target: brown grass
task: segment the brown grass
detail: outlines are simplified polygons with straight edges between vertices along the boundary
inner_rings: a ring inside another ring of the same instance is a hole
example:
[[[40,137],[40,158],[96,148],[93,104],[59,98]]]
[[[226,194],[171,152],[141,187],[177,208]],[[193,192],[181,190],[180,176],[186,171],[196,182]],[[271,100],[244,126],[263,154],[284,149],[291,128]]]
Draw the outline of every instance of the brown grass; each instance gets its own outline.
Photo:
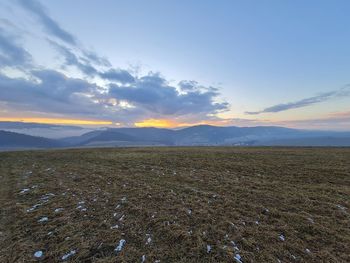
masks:
[[[145,148],[93,149],[0,153],[0,193],[1,201],[0,236],[0,262],[36,262],[34,252],[41,249],[45,255],[39,260],[46,262],[60,262],[63,255],[75,249],[76,254],[67,259],[71,262],[140,262],[144,254],[148,262],[235,262],[234,257],[238,252],[244,262],[344,262],[350,262],[350,149],[310,148],[199,148]],[[121,252],[115,253],[115,249],[121,239],[125,239],[126,243]],[[26,211],[36,204],[42,204],[31,212]],[[46,216],[49,221],[40,223],[39,219]],[[23,188],[30,188],[28,192],[21,194]],[[279,240],[279,235],[284,235],[285,241]],[[211,251],[207,253],[207,245],[211,245]],[[59,212],[55,212],[55,208],[64,208]],[[151,242],[146,244],[148,237],[152,237]],[[78,208],[80,201],[86,202]],[[110,229],[117,224],[120,228]],[[230,242],[235,241],[236,249]]]

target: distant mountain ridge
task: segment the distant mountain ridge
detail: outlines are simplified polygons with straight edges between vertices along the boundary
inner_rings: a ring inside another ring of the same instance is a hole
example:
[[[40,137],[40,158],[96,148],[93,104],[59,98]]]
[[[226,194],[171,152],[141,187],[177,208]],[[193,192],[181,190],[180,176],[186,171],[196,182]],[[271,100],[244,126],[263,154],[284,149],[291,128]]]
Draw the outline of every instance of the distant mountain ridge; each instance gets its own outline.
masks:
[[[39,128],[56,128],[83,129],[82,127],[69,125],[65,125],[47,124],[40,123],[24,122],[20,122],[4,121],[0,121],[0,130],[7,129],[20,129]]]
[[[57,148],[65,146],[65,143],[64,143],[60,141],[49,139],[41,137],[33,136],[5,131],[0,131],[0,148],[10,149],[17,148],[21,148],[19,149],[26,148]]]
[[[240,127],[233,126],[227,127],[221,127],[206,125],[200,125],[177,130],[153,128],[110,128],[105,130],[93,131],[80,136],[73,137],[62,139],[67,143],[80,146],[89,145],[97,145],[102,142],[104,146],[109,141],[112,145],[118,146],[118,141],[120,146],[135,145],[161,145],[174,146],[229,145],[276,145],[293,144],[293,140],[297,147],[300,141],[304,146],[309,139],[311,147],[315,144],[318,138],[317,146],[321,145],[329,146],[337,137],[337,146],[341,145],[342,140],[344,140],[344,146],[350,146],[348,138],[350,138],[350,132],[333,132],[300,130],[274,126]]]
[[[239,127],[234,126],[226,127],[221,127],[206,125],[200,125],[177,130],[158,128],[109,128],[90,131],[79,136],[66,137],[61,139],[54,140],[36,136],[32,136],[5,131],[0,132],[0,148],[16,147],[31,148],[74,147],[102,147],[125,146],[350,146],[350,132],[314,131],[293,129],[275,126]]]
[[[44,124],[39,123],[19,122],[4,121],[0,121],[0,130],[11,132],[24,134],[32,136],[40,137],[44,137],[52,139],[60,139],[66,137],[74,136],[78,136],[90,131],[91,129],[78,126],[66,125]]]

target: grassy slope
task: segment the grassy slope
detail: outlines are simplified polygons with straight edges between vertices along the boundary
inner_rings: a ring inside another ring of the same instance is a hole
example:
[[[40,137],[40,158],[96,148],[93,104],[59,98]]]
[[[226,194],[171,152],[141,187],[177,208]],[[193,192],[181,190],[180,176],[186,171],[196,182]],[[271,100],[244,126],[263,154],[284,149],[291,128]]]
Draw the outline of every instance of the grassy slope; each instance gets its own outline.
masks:
[[[128,148],[124,149],[95,149],[25,152],[0,153],[0,192],[1,196],[0,241],[0,262],[34,262],[33,253],[39,249],[44,251],[44,262],[58,262],[65,253],[74,249],[78,252],[68,260],[75,262],[140,262],[143,254],[148,262],[234,262],[235,250],[230,241],[234,241],[244,262],[304,262],[350,262],[350,149],[249,148]],[[113,252],[120,239],[126,239],[126,246],[117,255]],[[30,213],[25,211],[39,202],[43,204]],[[46,215],[49,219],[45,224],[36,221]],[[36,186],[24,194],[20,194],[21,189]],[[53,193],[46,202],[40,198],[49,193]],[[82,206],[86,211],[77,208],[80,201],[86,201]],[[277,237],[282,234],[286,237],[284,242]],[[65,210],[55,213],[55,209],[60,207]],[[119,229],[109,229],[118,223]],[[211,245],[211,251],[207,254],[207,245]],[[148,237],[153,240],[146,245]]]

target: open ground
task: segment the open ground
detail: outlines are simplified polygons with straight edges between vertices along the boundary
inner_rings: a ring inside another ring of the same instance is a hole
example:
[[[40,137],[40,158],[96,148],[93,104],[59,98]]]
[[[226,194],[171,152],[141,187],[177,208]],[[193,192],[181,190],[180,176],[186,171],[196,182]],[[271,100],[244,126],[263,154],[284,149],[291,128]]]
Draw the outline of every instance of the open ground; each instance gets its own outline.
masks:
[[[237,148],[223,147],[151,148],[82,149],[12,152],[0,153],[0,196],[1,200],[0,235],[0,262],[185,262],[350,262],[350,148]]]

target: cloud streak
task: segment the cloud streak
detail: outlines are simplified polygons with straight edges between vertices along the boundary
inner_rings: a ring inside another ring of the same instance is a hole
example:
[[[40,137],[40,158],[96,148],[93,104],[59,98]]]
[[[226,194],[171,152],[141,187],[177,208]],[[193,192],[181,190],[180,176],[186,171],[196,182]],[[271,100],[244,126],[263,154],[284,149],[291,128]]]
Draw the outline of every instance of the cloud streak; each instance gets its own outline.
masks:
[[[97,74],[98,73],[97,69],[93,66],[91,64],[89,60],[87,59],[83,59],[78,57],[71,49],[57,43],[49,40],[49,42],[64,59],[64,66],[74,66],[80,70],[83,73],[89,76],[93,76]]]
[[[75,37],[71,34],[65,30],[53,19],[46,13],[48,13],[44,6],[38,1],[34,0],[17,0],[19,4],[37,18],[41,24],[44,28],[46,32],[55,37],[67,43],[72,45],[76,45],[77,41]]]
[[[32,56],[22,47],[17,42],[17,38],[13,35],[8,32],[0,25],[0,67],[8,66],[21,67],[27,65],[31,62],[32,58]]]
[[[269,107],[266,108],[260,111],[248,111],[244,113],[250,115],[255,115],[263,113],[275,113],[293,109],[305,107],[340,97],[349,96],[350,96],[350,85],[347,85],[342,88],[337,90],[336,90],[324,93],[322,93],[318,95],[293,102],[279,104]]]

